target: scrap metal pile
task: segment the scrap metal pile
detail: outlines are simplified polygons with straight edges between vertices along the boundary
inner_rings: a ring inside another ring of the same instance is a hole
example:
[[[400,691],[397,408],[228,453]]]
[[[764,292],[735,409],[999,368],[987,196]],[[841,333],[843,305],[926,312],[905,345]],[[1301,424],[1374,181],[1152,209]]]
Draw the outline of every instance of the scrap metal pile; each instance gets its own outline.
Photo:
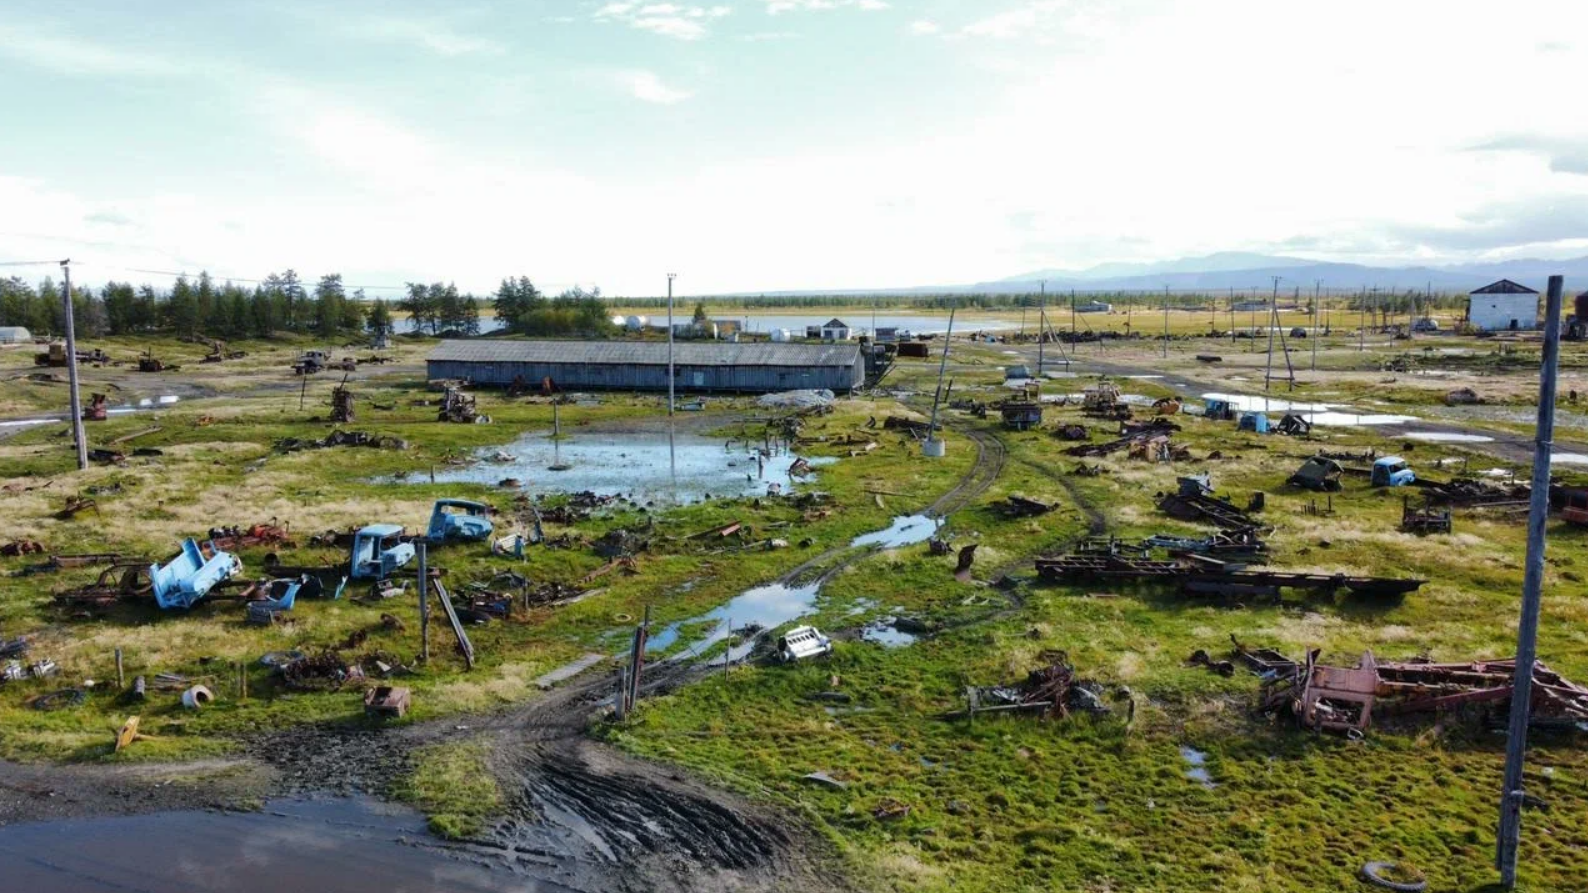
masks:
[[[998,712],[1035,712],[1046,718],[1066,718],[1076,711],[1100,715],[1107,714],[1110,710],[1101,697],[1102,686],[1094,682],[1078,679],[1064,651],[1044,651],[1039,657],[1049,663],[1031,671],[1024,681],[1013,685],[971,686],[966,688],[967,708],[944,718],[974,718],[976,714]]]
[[[367,447],[383,449],[405,450],[409,447],[406,441],[395,436],[370,434],[366,432],[334,430],[324,438],[319,440],[292,437],[279,440],[274,444],[274,449],[278,452],[284,453],[310,449],[350,446]]]
[[[1213,496],[1211,486],[1206,475],[1179,478],[1179,491],[1174,493],[1162,495],[1157,504],[1159,509],[1176,518],[1189,521],[1204,521],[1225,530],[1249,530],[1259,527],[1248,510],[1235,505],[1227,498],[1217,498]]]
[[[463,392],[460,388],[450,386],[445,389],[438,414],[438,421],[457,423],[474,423],[488,418],[482,416],[477,412],[475,396]]]
[[[1156,418],[1145,424],[1122,426],[1122,435],[1113,440],[1097,444],[1087,443],[1068,448],[1064,452],[1068,455],[1080,457],[1100,457],[1126,450],[1131,459],[1148,459],[1156,461],[1183,460],[1191,459],[1188,447],[1175,444],[1170,440],[1170,432],[1180,429],[1167,419]]]
[[[1196,555],[1167,560],[1076,553],[1055,558],[1036,559],[1036,569],[1041,577],[1050,582],[1066,584],[1115,583],[1171,584],[1186,595],[1245,596],[1277,598],[1281,589],[1292,588],[1331,593],[1345,589],[1356,595],[1370,597],[1395,597],[1417,590],[1425,581],[1420,579],[1373,577],[1342,574],[1319,574],[1247,569],[1242,566],[1232,566],[1213,558]]]
[[[1319,662],[1320,650],[1311,650],[1302,663],[1270,669],[1264,677],[1258,709],[1264,713],[1290,712],[1303,728],[1359,735],[1372,726],[1375,717],[1444,712],[1477,705],[1493,716],[1503,716],[1508,710],[1514,687],[1516,660],[1510,659],[1439,663],[1429,661],[1381,662],[1366,651],[1354,667],[1327,666]],[[1588,689],[1569,681],[1540,662],[1535,662],[1530,722],[1536,727],[1581,728],[1588,720]]]

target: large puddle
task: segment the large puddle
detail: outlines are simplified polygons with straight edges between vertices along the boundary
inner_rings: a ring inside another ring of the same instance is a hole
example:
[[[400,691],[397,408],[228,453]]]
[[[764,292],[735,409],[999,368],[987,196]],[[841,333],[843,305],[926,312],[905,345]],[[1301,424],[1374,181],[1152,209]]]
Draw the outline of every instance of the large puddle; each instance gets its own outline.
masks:
[[[1296,402],[1270,396],[1212,392],[1200,395],[1203,400],[1225,400],[1237,411],[1249,411],[1283,413],[1294,413],[1302,416],[1312,424],[1323,426],[1351,426],[1398,425],[1418,421],[1416,417],[1403,415],[1357,412],[1351,407],[1332,404]]]
[[[471,465],[436,470],[435,481],[493,484],[512,477],[525,488],[536,493],[575,493],[589,491],[601,495],[622,495],[642,503],[652,501],[688,504],[712,498],[763,496],[773,493],[788,493],[797,480],[788,474],[797,457],[785,453],[759,459],[759,447],[691,434],[675,434],[671,448],[666,433],[579,434],[558,439],[544,433],[526,434],[506,447],[481,449]],[[827,463],[814,458],[809,464],[817,466]],[[420,482],[420,476],[411,476],[409,482]]]
[[[414,812],[369,799],[271,801],[258,813],[169,812],[130,817],[79,819],[23,824],[0,828],[0,883],[8,890],[32,893],[76,893],[99,890],[146,891],[150,893],[324,891],[344,893],[466,893],[478,891],[565,891],[561,885],[500,872],[449,857],[426,831],[424,819]]]
[[[1449,432],[1405,432],[1402,436],[1406,439],[1425,442],[1440,443],[1486,443],[1493,442],[1495,438],[1488,436]]]
[[[925,542],[942,526],[942,519],[934,518],[924,514],[895,517],[889,527],[856,537],[851,542],[851,547],[872,547],[895,548]]]
[[[155,398],[142,398],[136,403],[126,403],[106,409],[106,414],[111,416],[129,414],[168,407],[180,401],[180,397],[176,395],[166,395]],[[0,428],[16,428],[55,423],[63,423],[69,420],[69,413],[55,416],[48,416],[0,421]],[[83,402],[86,407],[88,401],[85,398]]]
[[[821,585],[819,581],[800,586],[772,583],[749,589],[712,611],[665,625],[655,630],[647,639],[647,652],[665,651],[682,641],[688,643],[669,660],[689,660],[733,635],[734,631],[753,627],[763,631],[772,630],[814,612]],[[923,514],[896,517],[890,527],[856,537],[850,544],[851,548],[898,547],[923,542],[935,533],[943,521]],[[728,647],[725,660],[736,662],[746,657],[754,648],[756,638],[752,636]],[[909,644],[915,637],[896,630],[897,638],[887,644]],[[711,663],[720,664],[725,658],[719,655]]]
[[[680,640],[685,627],[711,623],[710,629],[690,642],[674,659],[691,659],[715,644],[729,637],[733,630],[754,626],[762,630],[770,630],[813,612],[820,585],[816,583],[792,587],[777,582],[748,590],[708,613],[669,624],[656,631],[647,641],[647,651],[664,650]],[[754,643],[747,641],[729,648],[728,660],[739,661],[752,649]]]

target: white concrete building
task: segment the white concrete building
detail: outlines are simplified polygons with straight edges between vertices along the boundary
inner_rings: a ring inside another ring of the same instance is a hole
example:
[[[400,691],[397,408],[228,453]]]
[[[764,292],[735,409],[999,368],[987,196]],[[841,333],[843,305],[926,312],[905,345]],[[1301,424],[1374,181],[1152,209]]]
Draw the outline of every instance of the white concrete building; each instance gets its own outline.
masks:
[[[1503,279],[1469,293],[1468,322],[1477,329],[1490,331],[1512,331],[1537,329],[1538,323],[1538,292],[1530,288],[1507,279]]]
[[[852,333],[851,329],[846,323],[834,317],[821,327],[821,339],[825,341],[845,341],[850,340]]]

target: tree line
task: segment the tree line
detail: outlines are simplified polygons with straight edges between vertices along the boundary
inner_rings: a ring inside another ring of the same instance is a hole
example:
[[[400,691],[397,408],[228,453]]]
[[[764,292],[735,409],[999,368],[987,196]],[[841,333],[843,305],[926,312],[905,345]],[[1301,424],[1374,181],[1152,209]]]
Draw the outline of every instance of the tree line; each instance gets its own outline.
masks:
[[[474,336],[481,332],[481,311],[486,302],[504,330],[518,334],[600,336],[614,330],[599,290],[570,289],[548,299],[527,276],[505,278],[496,294],[485,299],[460,291],[454,283],[407,283],[405,294],[392,305],[380,298],[368,299],[361,288],[348,292],[339,273],[323,275],[310,289],[291,268],[246,288],[230,281],[218,283],[206,272],[193,279],[180,277],[167,289],[110,280],[98,288],[74,286],[72,299],[74,328],[84,337],[154,333],[226,339],[269,338],[282,333],[310,334],[327,339],[389,335],[398,330],[398,313],[406,315],[409,332]],[[65,332],[62,286],[48,277],[36,286],[18,277],[0,279],[0,325],[27,327],[34,335],[53,336]]]
[[[329,339],[391,330],[391,312],[382,299],[368,300],[361,289],[347,293],[340,274],[323,275],[310,291],[291,269],[247,288],[231,282],[218,283],[206,272],[193,279],[179,276],[168,289],[158,290],[153,285],[108,281],[98,289],[74,286],[72,299],[74,328],[84,336],[162,333],[191,337],[235,338],[270,337],[283,332],[313,334]],[[64,331],[64,305],[60,286],[48,277],[35,287],[16,276],[0,281],[0,325],[19,325],[38,335],[55,335]]]

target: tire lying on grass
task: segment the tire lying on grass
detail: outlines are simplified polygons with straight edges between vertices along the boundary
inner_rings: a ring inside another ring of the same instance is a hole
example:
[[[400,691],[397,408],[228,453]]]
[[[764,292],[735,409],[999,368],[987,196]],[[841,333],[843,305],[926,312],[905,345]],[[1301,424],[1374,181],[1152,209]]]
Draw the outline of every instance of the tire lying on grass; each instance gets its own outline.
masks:
[[[1361,874],[1366,881],[1377,886],[1400,893],[1423,893],[1427,888],[1426,878],[1416,869],[1395,862],[1369,862],[1362,867]]]

